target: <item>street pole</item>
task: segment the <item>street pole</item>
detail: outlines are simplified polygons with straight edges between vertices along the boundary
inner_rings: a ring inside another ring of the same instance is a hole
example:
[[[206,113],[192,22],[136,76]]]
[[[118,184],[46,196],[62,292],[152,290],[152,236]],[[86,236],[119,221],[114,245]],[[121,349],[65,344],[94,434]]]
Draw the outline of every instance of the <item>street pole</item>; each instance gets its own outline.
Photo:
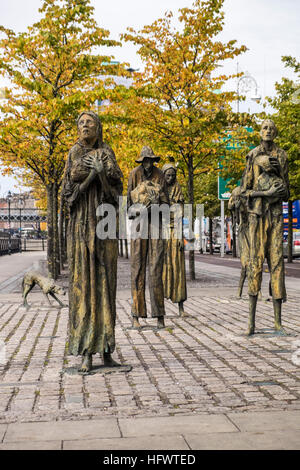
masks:
[[[258,103],[260,102],[261,98],[258,94],[258,85],[254,77],[247,72],[237,80],[237,113],[239,113],[239,107],[240,85],[242,85],[243,89],[242,91],[245,93],[249,92],[251,89],[255,89],[255,95],[251,98],[252,100],[257,102]],[[238,72],[238,63],[237,65],[237,74]]]
[[[224,236],[224,200],[221,200],[221,250],[220,248],[221,258],[225,257],[224,256],[224,245],[225,241]]]
[[[22,224],[21,220],[22,214],[22,209],[20,204],[20,252],[22,252],[22,240],[21,236],[22,232]]]
[[[204,204],[197,204],[196,207],[196,219],[200,220],[199,221],[199,246],[198,248],[201,254],[203,253],[203,235],[202,237],[203,227],[204,209]]]
[[[237,81],[237,113],[239,113],[239,78]],[[239,64],[237,61],[237,75],[238,73],[238,68]]]
[[[9,190],[7,195],[8,207],[8,217],[9,235],[9,239],[8,244],[9,242],[8,250],[8,254],[11,255],[11,214],[10,210],[11,198],[12,196],[10,191]]]
[[[19,207],[20,219],[19,223],[20,237],[20,252],[22,252],[22,208],[23,208],[25,203],[24,196],[21,196],[20,194],[19,201]]]

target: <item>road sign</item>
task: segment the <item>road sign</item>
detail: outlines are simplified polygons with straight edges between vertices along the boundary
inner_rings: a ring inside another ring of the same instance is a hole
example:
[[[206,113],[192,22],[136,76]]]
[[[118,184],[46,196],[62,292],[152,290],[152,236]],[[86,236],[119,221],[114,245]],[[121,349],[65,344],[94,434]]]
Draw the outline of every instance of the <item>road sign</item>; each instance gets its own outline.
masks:
[[[229,200],[231,195],[231,192],[227,185],[230,181],[230,179],[223,179],[223,178],[219,176],[218,179],[218,199],[221,200]]]
[[[225,179],[220,176],[218,176],[218,199],[221,200],[229,200],[231,195],[231,191],[227,186],[232,178],[229,178]],[[227,150],[233,150],[241,147],[241,144],[236,139],[232,139],[231,135],[229,132],[228,135],[223,139],[227,142],[226,146]],[[249,132],[253,132],[253,128],[249,127],[244,128]],[[219,163],[219,168],[222,168],[222,156],[221,159]],[[241,181],[237,181],[237,186],[239,186]],[[255,147],[254,146],[250,146],[250,149]]]

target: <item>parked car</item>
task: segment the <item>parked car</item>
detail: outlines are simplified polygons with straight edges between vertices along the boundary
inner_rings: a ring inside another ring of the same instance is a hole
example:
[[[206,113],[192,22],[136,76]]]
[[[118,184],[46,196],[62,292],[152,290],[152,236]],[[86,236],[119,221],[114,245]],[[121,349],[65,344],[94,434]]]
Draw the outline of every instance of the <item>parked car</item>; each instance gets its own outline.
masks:
[[[293,232],[293,251],[292,249],[293,258],[300,257],[300,231],[295,231],[297,232]],[[288,255],[288,243],[287,239],[284,239],[283,244],[283,251],[284,257],[287,257]]]
[[[221,237],[219,237],[214,241],[213,242],[213,251],[216,252],[220,253],[221,249]]]
[[[207,237],[206,242],[204,246],[204,251],[208,253],[210,252],[210,239],[211,238]],[[216,242],[217,241],[213,240],[213,252],[217,252],[220,248],[221,247],[217,244],[216,246]]]
[[[221,246],[222,242],[221,237],[217,237],[217,238],[214,242],[214,252],[216,252],[220,253],[221,249]],[[226,239],[224,239],[224,253],[228,254],[232,252],[231,247],[229,247]]]

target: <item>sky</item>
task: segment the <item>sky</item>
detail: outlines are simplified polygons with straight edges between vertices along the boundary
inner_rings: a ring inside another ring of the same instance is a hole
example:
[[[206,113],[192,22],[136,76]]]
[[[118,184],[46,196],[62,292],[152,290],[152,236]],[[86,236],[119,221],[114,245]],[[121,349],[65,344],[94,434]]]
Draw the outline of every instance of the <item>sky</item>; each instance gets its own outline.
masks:
[[[256,81],[258,95],[263,98],[274,94],[274,83],[284,77],[295,78],[292,73],[281,64],[281,55],[291,55],[299,59],[300,41],[300,0],[225,0],[224,6],[225,18],[225,24],[224,29],[220,36],[221,40],[226,41],[236,39],[239,45],[245,44],[249,50],[237,59],[231,60],[224,64],[223,71],[229,75],[237,71],[249,72]],[[171,10],[174,14],[180,8],[192,6],[194,0],[154,0],[150,1],[138,0],[90,0],[95,9],[95,18],[99,25],[109,30],[113,39],[119,39],[119,34],[125,32],[127,27],[132,27],[137,30],[163,16],[166,11]],[[39,19],[38,8],[42,5],[42,0],[0,0],[1,9],[0,24],[17,32],[25,31],[27,27]],[[114,49],[115,60],[129,62],[134,69],[142,69],[143,65],[136,53],[136,48],[126,43],[123,47]],[[263,110],[262,104],[257,104],[250,99],[256,93],[254,88],[247,95],[247,101],[240,104],[240,111],[258,112]],[[21,188],[16,186],[13,178],[0,176],[0,196],[6,194],[9,189],[18,192]],[[236,82],[229,84],[236,90]],[[0,78],[0,87],[5,83]]]

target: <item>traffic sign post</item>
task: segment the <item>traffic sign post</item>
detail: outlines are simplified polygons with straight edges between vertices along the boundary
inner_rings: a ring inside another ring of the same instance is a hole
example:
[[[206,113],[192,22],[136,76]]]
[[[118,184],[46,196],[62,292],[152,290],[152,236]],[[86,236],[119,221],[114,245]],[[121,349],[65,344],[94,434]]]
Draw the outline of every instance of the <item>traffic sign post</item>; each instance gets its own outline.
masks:
[[[231,195],[231,192],[227,185],[230,181],[230,177],[229,179],[223,179],[222,177],[218,176],[218,199],[221,200],[229,200]]]
[[[225,179],[218,175],[218,198],[221,202],[221,257],[224,257],[224,245],[225,241],[224,232],[225,219],[224,208],[224,201],[230,199],[231,195],[231,190],[227,185],[231,182],[231,178]],[[233,150],[238,148],[241,146],[239,142],[232,138],[229,133],[223,140],[227,141],[226,148],[228,150]],[[219,166],[220,169],[223,169],[222,160],[225,157],[220,157]],[[253,132],[253,128],[249,127],[245,129],[249,132]],[[237,181],[237,186],[241,185],[241,181]],[[251,145],[250,148],[254,148]]]
[[[227,185],[230,180],[231,179],[224,179],[219,176],[218,177],[218,198],[221,202],[221,247],[220,251],[222,259],[224,256],[224,246],[225,242],[224,229],[225,220],[224,207],[224,201],[230,199],[231,193],[230,191],[227,187]]]

